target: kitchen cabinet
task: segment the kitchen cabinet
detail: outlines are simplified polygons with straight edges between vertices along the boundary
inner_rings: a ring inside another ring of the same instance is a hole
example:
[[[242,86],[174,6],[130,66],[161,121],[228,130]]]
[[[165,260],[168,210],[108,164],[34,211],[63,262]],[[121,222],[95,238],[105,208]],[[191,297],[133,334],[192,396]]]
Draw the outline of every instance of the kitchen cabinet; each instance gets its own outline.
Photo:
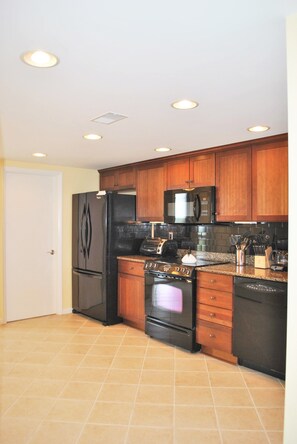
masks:
[[[271,221],[275,222],[288,220],[288,148],[287,139],[276,142],[253,146],[252,153],[252,220],[259,221]]]
[[[216,220],[219,222],[244,221],[251,221],[251,207],[252,203],[251,194],[251,147],[247,147],[218,152],[216,155]]]
[[[147,166],[143,166],[137,169],[137,184],[136,191],[137,211],[136,209],[137,216],[137,220],[142,221],[164,221],[164,193],[166,182],[166,168],[163,164],[157,163],[159,164],[154,163]]]
[[[122,167],[124,168],[113,169],[111,170],[99,171],[100,175],[100,190],[112,191],[124,189],[136,189],[136,171],[135,167]]]
[[[179,189],[204,186],[211,186],[215,185],[215,156],[215,153],[205,154],[191,156],[180,159],[167,160],[167,183],[166,190],[175,189]]]
[[[197,281],[196,337],[196,342],[202,345],[202,351],[213,356],[224,359],[230,362],[236,362],[236,358],[232,354],[232,319],[233,313],[232,309],[233,305],[233,276],[214,273],[198,272]]]
[[[122,317],[125,323],[139,329],[144,331],[145,319],[145,303],[144,280],[144,263],[124,260],[119,260],[118,271],[118,315]]]

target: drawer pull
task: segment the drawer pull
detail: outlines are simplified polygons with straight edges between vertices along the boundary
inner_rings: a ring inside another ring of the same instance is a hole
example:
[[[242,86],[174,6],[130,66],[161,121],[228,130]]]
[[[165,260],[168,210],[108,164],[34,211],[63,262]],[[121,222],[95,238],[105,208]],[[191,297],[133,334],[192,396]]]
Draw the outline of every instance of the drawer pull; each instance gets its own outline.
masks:
[[[214,339],[216,338],[215,334],[211,334],[213,333],[209,334],[210,339],[211,338],[215,338]]]
[[[212,296],[211,295],[210,300],[216,300],[216,296]]]
[[[212,282],[212,284],[216,282],[216,280],[215,279],[211,279],[210,282],[211,284]]]
[[[214,317],[217,315],[214,313],[210,313],[209,316],[213,318]]]

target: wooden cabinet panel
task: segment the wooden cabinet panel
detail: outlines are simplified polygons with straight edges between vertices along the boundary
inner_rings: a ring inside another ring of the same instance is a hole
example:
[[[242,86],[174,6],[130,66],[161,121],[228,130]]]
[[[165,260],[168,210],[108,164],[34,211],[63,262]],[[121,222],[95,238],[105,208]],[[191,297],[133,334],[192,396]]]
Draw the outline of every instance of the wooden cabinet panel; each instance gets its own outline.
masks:
[[[260,221],[288,221],[288,145],[286,140],[280,142],[265,144],[253,147],[252,156],[252,178],[253,220]]]
[[[219,357],[230,362],[235,362],[236,358],[232,354],[232,336],[233,314],[233,277],[224,274],[203,272],[198,271],[197,274],[197,289],[196,328],[196,340],[201,345],[204,352],[216,357]]]
[[[136,186],[136,172],[135,167],[126,167],[122,168],[104,171],[100,171],[100,190],[104,190],[109,191],[124,189],[134,189]]]
[[[137,187],[136,191],[137,197],[136,196],[137,204],[137,220],[142,221],[164,221],[164,193],[166,181],[166,168],[162,165],[157,166],[152,166],[144,168],[139,168],[137,171]]]
[[[177,159],[171,160],[167,162],[167,185],[166,190],[174,189],[183,189],[189,187],[190,164],[188,156],[187,158]]]
[[[251,221],[251,147],[219,152],[216,155],[216,203],[217,221]]]
[[[101,172],[100,175],[100,190],[114,190],[116,186],[116,175],[115,171],[109,171],[105,172]]]
[[[118,272],[122,273],[126,273],[134,275],[143,277],[144,275],[144,264],[139,262],[129,261],[123,260],[119,260]]]
[[[230,327],[232,327],[232,311],[227,309],[207,305],[199,303],[197,306],[197,312],[198,326],[199,324],[199,320],[204,320],[218,324],[223,325]]]
[[[145,302],[144,279],[144,275],[143,264],[130,261],[119,260],[118,287],[118,314],[130,325],[139,329],[144,330],[145,318]]]
[[[215,273],[202,272],[198,272],[197,281],[198,288],[201,287],[228,292],[232,292],[233,290],[233,278],[232,276]]]
[[[232,354],[232,328],[213,323],[201,320],[198,325],[196,329],[196,342],[212,349],[216,349]]]
[[[204,154],[202,155],[197,155],[179,159],[175,159],[167,161],[167,189],[179,189],[204,186],[211,186],[215,185],[215,154]]]
[[[211,289],[199,287],[197,289],[197,299],[200,303],[232,310],[232,293],[228,292],[219,291]]]
[[[190,175],[191,185],[196,187],[211,186],[215,186],[215,153],[210,154],[198,155],[190,157]]]

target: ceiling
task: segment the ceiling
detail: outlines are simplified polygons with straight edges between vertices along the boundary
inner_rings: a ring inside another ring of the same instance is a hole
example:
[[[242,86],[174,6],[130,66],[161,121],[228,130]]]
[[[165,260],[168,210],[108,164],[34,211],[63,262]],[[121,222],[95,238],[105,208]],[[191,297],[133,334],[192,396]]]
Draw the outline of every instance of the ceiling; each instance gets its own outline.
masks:
[[[1,157],[6,159],[97,169],[165,156],[154,151],[155,147],[166,146],[172,148],[170,154],[174,154],[287,132],[285,16],[297,13],[297,0],[251,0],[243,2],[236,0],[152,0],[144,2],[137,0],[71,0],[2,0],[0,8],[0,50],[1,58],[0,91],[0,133]],[[27,66],[19,58],[23,52],[35,49],[47,50],[57,55],[61,61],[56,67],[44,69]],[[186,98],[198,101],[200,106],[192,110],[175,110],[170,106],[173,100]],[[91,120],[108,112],[118,113],[128,117],[108,126]],[[271,130],[260,134],[249,133],[246,128],[259,124],[269,125]],[[82,136],[89,132],[103,135],[100,141],[85,141]],[[45,152],[48,156],[42,160],[32,158],[32,152]]]

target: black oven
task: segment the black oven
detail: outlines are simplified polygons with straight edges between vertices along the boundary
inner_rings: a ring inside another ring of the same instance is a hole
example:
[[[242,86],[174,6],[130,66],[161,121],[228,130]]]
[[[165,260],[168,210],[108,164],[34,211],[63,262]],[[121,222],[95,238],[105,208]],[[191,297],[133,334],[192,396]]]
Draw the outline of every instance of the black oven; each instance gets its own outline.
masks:
[[[173,265],[166,262],[149,260],[145,262],[145,312],[146,316],[145,333],[152,337],[173,344],[191,351],[195,351],[199,348],[196,343],[195,333],[196,317],[196,292],[195,267]]]

